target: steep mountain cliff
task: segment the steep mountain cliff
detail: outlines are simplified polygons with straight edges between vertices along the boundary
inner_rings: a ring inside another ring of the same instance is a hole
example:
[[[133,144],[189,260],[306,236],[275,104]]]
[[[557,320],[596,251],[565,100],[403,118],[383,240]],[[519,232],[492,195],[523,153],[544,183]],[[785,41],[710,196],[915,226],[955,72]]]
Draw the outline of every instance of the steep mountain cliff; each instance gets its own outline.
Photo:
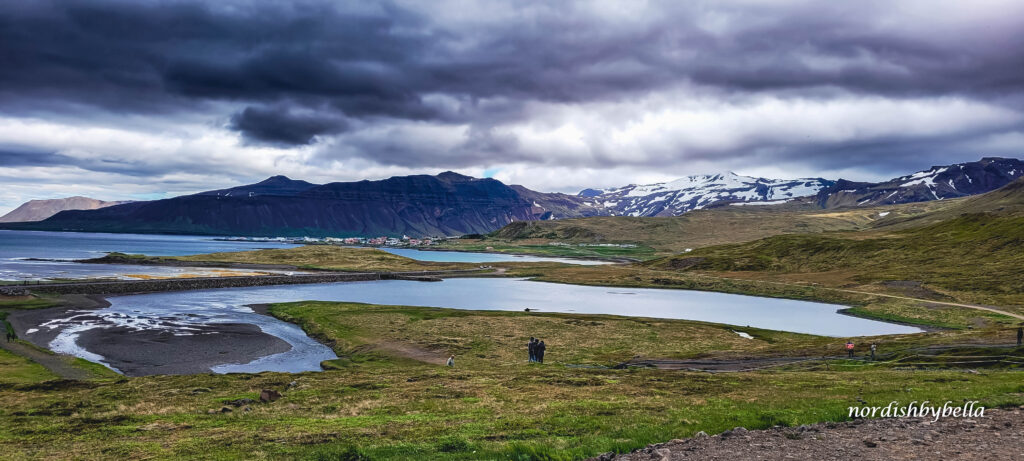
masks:
[[[32,200],[23,204],[0,218],[0,223],[23,222],[30,222],[41,221],[50,217],[61,211],[70,210],[93,210],[125,203],[116,201],[105,201],[79,196],[65,198],[42,200]]]
[[[448,172],[436,176],[422,175],[389,178],[385,180],[326,184],[317,186],[277,177],[254,185],[148,202],[138,202],[92,211],[69,211],[60,213],[45,221],[21,228],[94,231],[210,234],[216,235],[315,236],[337,235],[356,236],[398,235],[423,236],[490,232],[515,220],[536,220],[532,204],[518,195],[516,191],[496,180],[474,178]]]

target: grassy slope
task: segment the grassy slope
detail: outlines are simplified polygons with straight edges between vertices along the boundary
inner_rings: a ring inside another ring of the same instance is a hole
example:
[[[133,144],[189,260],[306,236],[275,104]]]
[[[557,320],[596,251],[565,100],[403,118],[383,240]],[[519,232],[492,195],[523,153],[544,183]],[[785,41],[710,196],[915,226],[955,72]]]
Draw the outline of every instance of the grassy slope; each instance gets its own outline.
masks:
[[[506,241],[487,238],[483,239],[460,239],[447,241],[437,246],[438,249],[461,251],[492,252],[557,257],[611,259],[642,260],[652,259],[658,255],[658,251],[651,247],[644,245],[640,245],[634,248],[584,246],[574,245],[552,245],[547,241]]]
[[[987,405],[1024,403],[1020,371],[982,370],[978,375],[954,371],[903,371],[882,367],[832,365],[831,370],[711,374],[635,369],[575,368],[568,364],[608,364],[637,355],[703,356],[768,355],[784,350],[837,351],[843,340],[756,330],[754,340],[742,339],[721,325],[602,316],[508,313],[342,303],[305,302],[272,306],[273,314],[298,322],[310,332],[332,343],[345,358],[333,363],[335,370],[296,376],[283,374],[170,376],[133,378],[116,382],[75,384],[61,383],[0,387],[0,416],[8,423],[0,426],[0,451],[14,458],[65,458],[156,457],[163,458],[334,459],[352,446],[376,459],[576,459],[612,450],[627,450],[704,430],[713,433],[737,426],[756,428],[845,419],[846,409],[860,398],[882,406],[891,401],[980,399]],[[235,398],[254,398],[262,387],[282,390],[285,398],[271,404],[252,404],[249,411],[207,414]],[[962,332],[882,338],[884,351],[952,339]],[[526,365],[523,345],[529,335],[541,335],[549,344],[547,365]],[[443,357],[455,353],[457,366],[452,369],[407,358],[419,350]]]
[[[712,245],[743,242],[780,234],[861,230],[882,221],[900,219],[930,212],[950,206],[953,201],[945,201],[847,210],[822,210],[790,206],[751,206],[743,207],[729,206],[697,211],[674,217],[640,218],[634,217],[601,217],[513,223],[489,235],[486,242],[496,247],[500,244],[511,245],[543,245],[552,241],[579,243],[584,242],[638,243],[654,249],[657,256],[681,252],[687,248],[699,248]],[[890,212],[883,219],[879,212]]]
[[[58,378],[42,366],[27,359],[11,353],[1,348],[0,350],[0,386],[14,384],[22,384],[39,382],[49,380]]]
[[[970,214],[925,227],[898,231],[883,235],[849,237],[842,235],[789,235],[772,237],[748,243],[710,247],[686,254],[651,262],[650,266],[659,269],[741,273],[770,276],[774,274],[807,274],[810,279],[831,285],[863,285],[889,281],[915,281],[948,297],[968,302],[1024,306],[1024,267],[1024,217],[1004,216],[989,214]]]

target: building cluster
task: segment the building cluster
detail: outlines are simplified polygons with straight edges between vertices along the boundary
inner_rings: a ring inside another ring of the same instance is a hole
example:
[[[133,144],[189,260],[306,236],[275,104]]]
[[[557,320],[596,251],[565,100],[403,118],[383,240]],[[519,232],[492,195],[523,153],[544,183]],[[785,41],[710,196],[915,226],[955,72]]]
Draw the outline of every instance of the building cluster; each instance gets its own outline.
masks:
[[[323,238],[309,237],[223,237],[215,240],[234,241],[280,243],[295,244],[329,244],[333,245],[374,246],[413,247],[430,246],[446,239],[446,237],[413,238],[406,235],[400,238],[381,236],[376,238],[354,237],[327,237]]]

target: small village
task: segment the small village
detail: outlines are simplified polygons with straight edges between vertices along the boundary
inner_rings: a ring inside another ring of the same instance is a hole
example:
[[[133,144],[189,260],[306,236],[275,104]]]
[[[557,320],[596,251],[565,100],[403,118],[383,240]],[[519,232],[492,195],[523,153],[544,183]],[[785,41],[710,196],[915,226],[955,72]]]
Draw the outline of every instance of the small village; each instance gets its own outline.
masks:
[[[303,236],[305,237],[223,237],[213,239],[220,241],[253,242],[280,243],[285,244],[365,246],[372,247],[429,247],[451,239],[459,239],[460,237],[435,236],[422,238],[415,238],[404,235],[400,238],[382,236],[373,238],[357,237],[326,237],[322,238]],[[575,247],[637,248],[638,244],[630,243],[569,243],[556,241],[548,243],[549,246]]]
[[[318,244],[379,247],[379,246],[402,247],[420,247],[431,246],[450,238],[448,237],[437,237],[415,238],[404,236],[400,238],[383,236],[371,238],[359,237],[326,237],[322,238],[303,236],[305,237],[226,237],[213,239],[218,241],[257,242],[289,244],[317,245]]]

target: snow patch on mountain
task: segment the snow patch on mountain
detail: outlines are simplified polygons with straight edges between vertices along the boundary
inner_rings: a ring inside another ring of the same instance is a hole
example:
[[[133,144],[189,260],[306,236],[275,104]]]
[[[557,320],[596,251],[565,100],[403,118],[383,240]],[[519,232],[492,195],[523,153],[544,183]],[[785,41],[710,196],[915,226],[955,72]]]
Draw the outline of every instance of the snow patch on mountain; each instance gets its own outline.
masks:
[[[638,216],[661,216],[676,215],[722,202],[751,203],[784,202],[794,198],[816,195],[821,189],[831,186],[834,182],[819,178],[808,178],[792,180],[769,179],[744,176],[730,172],[721,174],[688,176],[669,182],[604,189],[588,189],[579,194],[584,197],[593,198],[595,202],[600,203],[613,215]]]

